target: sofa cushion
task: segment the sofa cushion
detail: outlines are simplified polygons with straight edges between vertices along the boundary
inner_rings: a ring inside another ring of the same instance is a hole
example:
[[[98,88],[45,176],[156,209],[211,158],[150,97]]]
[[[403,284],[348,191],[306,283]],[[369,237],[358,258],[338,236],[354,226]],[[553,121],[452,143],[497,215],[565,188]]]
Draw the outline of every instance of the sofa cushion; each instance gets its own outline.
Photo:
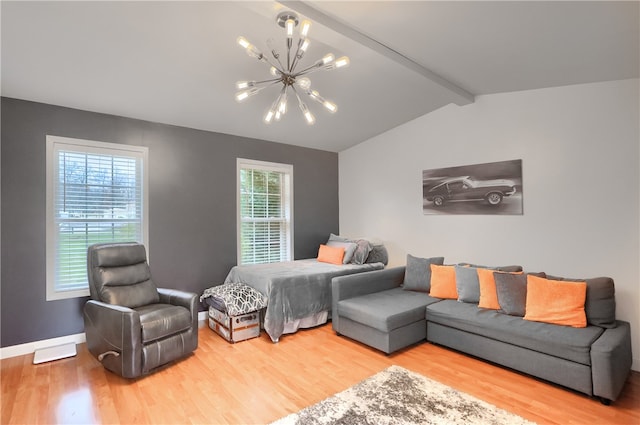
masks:
[[[429,304],[440,301],[422,292],[410,291],[409,292],[399,287],[339,301],[337,307],[339,316],[374,328],[383,332],[389,332],[406,325],[425,319],[425,307]]]
[[[139,313],[142,330],[142,340],[144,344],[167,337],[180,332],[188,330],[191,326],[192,322],[192,318],[189,310],[183,307],[167,304],[152,304],[134,309]]]
[[[601,327],[589,326],[585,328],[575,328],[545,323],[526,321],[519,317],[507,315],[494,310],[478,309],[476,305],[449,300],[445,300],[427,306],[427,321],[432,322],[521,347],[590,366],[591,361],[590,356],[591,345],[604,331]]]
[[[407,254],[405,276],[403,284],[404,289],[429,293],[431,286],[431,270],[430,265],[435,264],[442,265],[444,261],[444,257],[420,258]]]

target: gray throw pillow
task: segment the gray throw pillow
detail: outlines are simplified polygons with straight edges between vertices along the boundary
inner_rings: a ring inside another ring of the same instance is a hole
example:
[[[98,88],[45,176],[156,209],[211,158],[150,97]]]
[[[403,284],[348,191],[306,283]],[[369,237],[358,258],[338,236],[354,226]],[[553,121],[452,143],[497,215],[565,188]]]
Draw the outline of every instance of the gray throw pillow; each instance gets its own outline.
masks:
[[[368,257],[364,263],[375,263],[379,262],[384,264],[386,266],[388,263],[388,251],[384,245],[372,245],[372,249]]]
[[[501,311],[509,315],[524,317],[526,310],[527,280],[527,275],[532,275],[544,278],[547,276],[543,271],[539,273],[516,274],[504,273],[494,273],[498,301]]]
[[[458,295],[458,301],[469,303],[479,303],[480,294],[479,279],[476,267],[456,265],[455,267],[456,283],[456,288]]]
[[[420,258],[408,254],[404,280],[403,289],[428,293],[430,291],[431,269],[430,264],[442,265],[444,262],[444,257]]]
[[[352,263],[360,265],[365,263],[372,249],[372,247],[368,240],[360,239],[355,242],[357,246],[352,259]]]

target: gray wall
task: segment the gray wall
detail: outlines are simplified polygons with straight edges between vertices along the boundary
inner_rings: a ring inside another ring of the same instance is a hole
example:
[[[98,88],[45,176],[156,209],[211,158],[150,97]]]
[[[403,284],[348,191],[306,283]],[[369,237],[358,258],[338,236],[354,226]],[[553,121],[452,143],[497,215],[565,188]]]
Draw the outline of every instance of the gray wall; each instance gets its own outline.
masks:
[[[223,281],[230,268],[236,264],[236,157],[294,164],[294,254],[296,259],[316,257],[319,244],[325,242],[330,232],[338,232],[338,155],[334,153],[204,131],[166,125],[2,97],[1,104],[1,219],[2,281],[1,296],[1,347],[83,332],[82,307],[87,298],[52,301],[45,301],[45,138],[46,134],[107,142],[145,146],[149,147],[149,258],[156,285],[201,293],[206,288]]]

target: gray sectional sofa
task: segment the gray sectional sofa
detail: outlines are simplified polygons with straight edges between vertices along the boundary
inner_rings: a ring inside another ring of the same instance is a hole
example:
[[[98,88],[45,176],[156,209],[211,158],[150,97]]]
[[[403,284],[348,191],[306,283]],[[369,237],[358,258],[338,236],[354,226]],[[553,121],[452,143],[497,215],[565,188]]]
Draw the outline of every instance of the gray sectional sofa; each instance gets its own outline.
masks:
[[[598,398],[606,405],[618,397],[630,372],[632,360],[630,327],[628,322],[615,320],[615,303],[612,279],[606,278],[587,280],[587,299],[585,308],[588,324],[584,329],[525,320],[521,317],[505,314],[499,311],[479,308],[477,304],[455,300],[434,298],[425,293],[404,288],[405,266],[334,278],[332,282],[333,299],[332,310],[332,326],[336,333],[356,340],[388,354],[424,340],[451,348],[499,364]]]

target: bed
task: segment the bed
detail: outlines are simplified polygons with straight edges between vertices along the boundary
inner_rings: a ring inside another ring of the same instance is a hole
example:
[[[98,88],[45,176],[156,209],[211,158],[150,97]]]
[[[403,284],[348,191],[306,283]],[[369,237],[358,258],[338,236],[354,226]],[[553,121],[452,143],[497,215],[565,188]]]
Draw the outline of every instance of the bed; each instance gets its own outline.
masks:
[[[268,297],[268,303],[264,315],[264,328],[273,342],[278,342],[281,336],[286,333],[293,333],[299,328],[312,327],[326,322],[330,311],[332,298],[331,289],[331,281],[332,277],[383,269],[386,265],[382,262],[371,262],[363,264],[346,264],[338,265],[317,261],[317,259],[306,259],[287,262],[234,266],[225,279],[225,283],[240,282],[252,287]]]

